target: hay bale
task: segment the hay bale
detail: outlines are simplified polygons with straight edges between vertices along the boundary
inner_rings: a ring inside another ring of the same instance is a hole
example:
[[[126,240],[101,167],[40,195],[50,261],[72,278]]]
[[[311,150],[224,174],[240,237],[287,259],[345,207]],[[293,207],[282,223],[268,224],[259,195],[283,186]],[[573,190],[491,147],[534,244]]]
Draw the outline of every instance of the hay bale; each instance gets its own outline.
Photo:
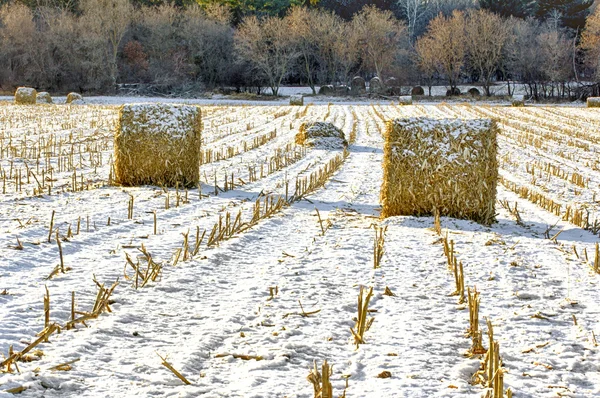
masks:
[[[424,96],[425,94],[424,88],[420,86],[416,86],[412,88],[411,93],[412,96]]]
[[[474,97],[477,97],[481,95],[481,94],[480,90],[474,87],[468,90],[468,94]]]
[[[498,164],[496,159],[498,127],[492,119],[475,119],[471,120],[451,119],[411,118],[395,120],[388,122],[385,138],[383,170],[384,174],[381,192],[382,217],[405,215],[431,215],[436,208],[442,215],[471,220],[487,225],[495,221],[496,188],[498,176]]]
[[[325,86],[321,86],[318,93],[320,95],[333,95],[335,92],[334,86],[332,85],[323,85]]]
[[[338,95],[348,95],[349,91],[350,93],[350,89],[348,86],[344,85],[340,85],[340,86],[335,87],[335,94]]]
[[[37,93],[34,88],[22,87],[18,87],[15,93],[15,104],[22,105],[27,105],[36,104],[36,99]]]
[[[587,100],[587,107],[590,108],[600,107],[600,97],[588,97]]]
[[[399,105],[412,105],[413,100],[412,97],[413,96],[400,96],[399,99]]]
[[[511,105],[514,107],[524,107],[525,105],[525,96],[523,95],[513,95],[511,98]]]
[[[300,127],[299,132],[295,137],[296,144],[305,146],[325,148],[328,149],[340,149],[348,146],[344,133],[341,130],[331,123],[327,122],[303,122]]]
[[[49,93],[47,92],[38,92],[36,96],[36,102],[40,104],[53,104],[53,100]]]
[[[374,77],[370,80],[369,85],[369,91],[372,93],[380,93],[383,91],[384,87],[379,77]]]
[[[359,76],[355,76],[352,80],[350,90],[352,95],[358,95],[365,94],[366,92],[366,80]]]
[[[456,96],[460,96],[461,94],[461,92],[459,88],[455,87],[455,88],[447,90],[446,95],[447,97]]]
[[[293,106],[303,106],[303,96],[301,95],[292,95],[291,97],[290,95],[290,100],[289,104]]]
[[[121,106],[115,137],[114,167],[116,184],[129,186],[149,185],[191,187],[197,186],[199,175],[202,121],[199,107],[188,105],[154,104],[133,104]]]
[[[82,95],[79,94],[74,92],[72,92],[67,95],[66,103],[69,104],[83,104],[83,99]]]

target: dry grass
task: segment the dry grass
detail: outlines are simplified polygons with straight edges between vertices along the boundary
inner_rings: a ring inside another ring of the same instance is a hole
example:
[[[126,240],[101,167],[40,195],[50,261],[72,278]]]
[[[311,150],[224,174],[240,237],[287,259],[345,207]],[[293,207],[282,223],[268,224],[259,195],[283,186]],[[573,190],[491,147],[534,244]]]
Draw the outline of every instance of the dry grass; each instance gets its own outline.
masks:
[[[360,344],[364,344],[365,342],[364,335],[366,331],[368,331],[373,322],[374,318],[367,319],[369,302],[373,295],[373,289],[371,286],[365,295],[365,287],[361,285],[358,297],[358,315],[355,327],[350,329],[355,341],[356,347],[358,348]]]
[[[471,220],[487,225],[495,221],[496,186],[498,177],[498,166],[496,158],[497,148],[496,138],[498,130],[495,122],[488,119],[469,120],[414,118],[388,122],[384,152],[384,179],[381,191],[382,217],[405,215],[430,215],[437,209],[441,215]]]
[[[323,363],[320,373],[315,360],[314,365],[306,379],[313,385],[314,391],[314,398],[333,398],[333,389],[331,384],[329,380],[332,373],[332,367],[328,363],[326,359]]]
[[[200,150],[202,125],[199,107],[194,106],[155,104],[147,105],[124,105],[120,110],[120,115],[115,136],[114,172],[116,184],[129,186],[150,185],[173,187],[177,185],[184,187],[197,187],[199,179]]]

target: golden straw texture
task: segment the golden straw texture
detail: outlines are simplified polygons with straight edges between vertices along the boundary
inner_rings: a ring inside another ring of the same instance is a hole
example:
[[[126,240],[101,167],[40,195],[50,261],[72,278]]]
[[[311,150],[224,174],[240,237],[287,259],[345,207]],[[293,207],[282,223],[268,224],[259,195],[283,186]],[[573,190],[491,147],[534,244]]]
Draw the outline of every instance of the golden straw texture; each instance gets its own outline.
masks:
[[[26,87],[18,87],[15,93],[15,104],[21,105],[25,105],[36,104],[36,100],[37,92],[35,89]]]
[[[128,186],[148,185],[192,187],[197,185],[199,178],[202,121],[199,107],[186,105],[152,104],[122,105],[115,135],[115,144],[114,167],[116,183]]]
[[[495,206],[498,166],[496,157],[498,128],[492,119],[477,119],[471,120],[451,119],[411,118],[388,121],[385,137],[383,172],[383,183],[381,191],[382,217],[405,215],[431,215],[436,208],[442,215],[471,220],[487,225],[495,222]]]

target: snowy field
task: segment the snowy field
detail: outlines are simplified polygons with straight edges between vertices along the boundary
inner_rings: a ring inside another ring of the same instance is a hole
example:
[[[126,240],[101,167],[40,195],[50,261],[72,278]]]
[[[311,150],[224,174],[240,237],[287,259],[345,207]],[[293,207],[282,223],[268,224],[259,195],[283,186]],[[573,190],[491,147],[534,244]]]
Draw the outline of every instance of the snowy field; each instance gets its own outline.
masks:
[[[333,396],[360,397],[482,397],[486,388],[472,382],[483,358],[466,356],[472,341],[464,334],[469,326],[469,307],[456,301],[454,275],[450,270],[432,217],[379,218],[379,194],[382,180],[383,132],[386,120],[401,117],[465,118],[492,117],[500,121],[499,153],[498,222],[490,227],[442,217],[442,230],[454,243],[457,258],[463,263],[465,285],[481,292],[480,323],[484,346],[488,347],[486,318],[492,322],[504,370],[504,389],[511,388],[514,397],[587,397],[600,396],[600,275],[594,272],[600,220],[600,110],[577,107],[535,107],[519,108],[441,104],[405,106],[387,104],[287,106],[283,105],[202,105],[204,127],[200,190],[163,189],[156,187],[124,188],[111,185],[111,160],[118,107],[100,99],[104,105],[0,106],[0,215],[0,351],[5,358],[34,342],[45,326],[44,295],[49,294],[49,325],[62,327],[14,365],[0,372],[0,396],[49,397],[313,397],[313,386],[306,380],[314,361],[333,364]],[[327,120],[343,130],[351,141],[348,151],[296,148],[294,138],[302,121]],[[374,321],[357,349],[351,330],[356,322],[359,287],[374,288],[368,314]],[[344,160],[306,195],[294,195],[298,182],[323,168],[333,159]],[[99,287],[109,288],[118,281],[104,311],[67,329],[69,321],[94,313]],[[375,227],[388,226],[380,267],[374,270]],[[157,274],[142,286],[132,266],[138,264],[143,275],[148,262],[141,249],[150,255]],[[191,384],[186,384],[164,365],[160,355]],[[211,232],[224,238],[209,245]],[[290,205],[272,204],[283,196]]]

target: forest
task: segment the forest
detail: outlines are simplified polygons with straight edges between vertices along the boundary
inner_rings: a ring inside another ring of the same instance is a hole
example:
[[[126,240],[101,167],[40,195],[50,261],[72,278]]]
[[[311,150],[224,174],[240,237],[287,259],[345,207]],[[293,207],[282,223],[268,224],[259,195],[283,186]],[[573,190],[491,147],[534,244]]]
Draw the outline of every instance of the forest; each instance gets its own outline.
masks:
[[[512,0],[380,0],[374,1],[354,0],[273,0],[176,0],[172,2],[157,0],[5,0],[0,7],[0,90],[10,92],[22,84],[54,92],[76,91],[81,93],[110,94],[132,92],[143,94],[194,96],[209,91],[278,94],[281,85],[309,85],[315,94],[321,85],[347,86],[356,75],[368,80],[376,76],[388,85],[403,87],[423,86],[429,95],[433,85],[446,85],[451,94],[458,93],[457,85],[476,84],[484,95],[490,95],[493,84],[521,83],[533,99],[584,97],[596,93],[600,58],[600,12],[592,0],[546,0],[534,1]]]

